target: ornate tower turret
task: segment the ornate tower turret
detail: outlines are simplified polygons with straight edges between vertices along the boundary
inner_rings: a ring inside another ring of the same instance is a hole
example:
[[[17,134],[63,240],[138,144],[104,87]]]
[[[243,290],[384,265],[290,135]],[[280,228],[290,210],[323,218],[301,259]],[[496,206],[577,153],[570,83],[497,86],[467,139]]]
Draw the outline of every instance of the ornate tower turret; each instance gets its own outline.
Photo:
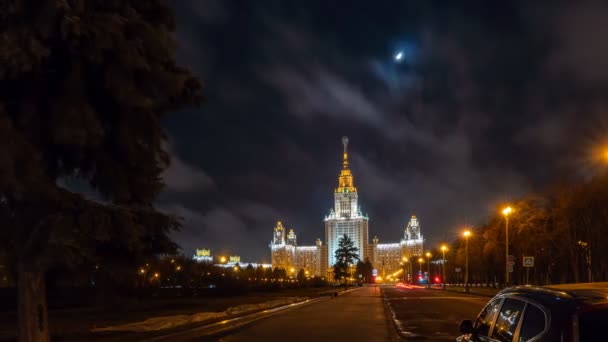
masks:
[[[274,245],[281,245],[285,244],[285,229],[283,226],[281,221],[278,221],[277,224],[274,229],[273,244]]]
[[[293,229],[290,229],[290,230],[287,237],[287,244],[295,246],[296,244],[296,235]]]

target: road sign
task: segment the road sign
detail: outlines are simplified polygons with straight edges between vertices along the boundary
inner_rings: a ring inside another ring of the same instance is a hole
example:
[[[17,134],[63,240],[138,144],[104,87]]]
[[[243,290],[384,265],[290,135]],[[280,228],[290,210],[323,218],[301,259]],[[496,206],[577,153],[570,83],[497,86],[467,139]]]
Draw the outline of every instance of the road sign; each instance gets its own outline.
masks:
[[[510,262],[514,262],[515,260],[515,259],[514,255],[509,255],[508,257],[508,261]]]
[[[511,262],[508,266],[508,272],[511,273],[513,272],[513,265]]]
[[[526,267],[534,267],[534,257],[530,256],[524,256],[523,259],[523,266]]]
[[[458,273],[459,273],[463,270],[460,268],[455,268],[455,272]]]
[[[516,263],[515,262],[511,261],[510,261],[506,263],[509,265],[512,266]]]
[[[377,269],[373,269],[372,272],[372,274],[375,278],[377,275]]]

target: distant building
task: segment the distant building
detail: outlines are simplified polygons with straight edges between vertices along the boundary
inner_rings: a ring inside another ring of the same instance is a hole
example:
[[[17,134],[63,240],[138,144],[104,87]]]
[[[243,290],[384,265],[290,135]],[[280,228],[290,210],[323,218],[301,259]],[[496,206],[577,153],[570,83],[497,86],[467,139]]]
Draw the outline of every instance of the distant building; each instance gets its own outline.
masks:
[[[416,216],[414,214],[410,220],[406,228],[404,233],[404,237],[400,243],[405,246],[404,252],[404,256],[408,257],[419,256],[423,255],[423,236],[421,232],[419,222]]]
[[[295,232],[292,228],[287,235],[281,221],[278,221],[274,229],[274,233],[273,240],[270,245],[271,249],[271,263],[273,268],[284,268],[289,274],[294,272],[293,277],[301,269],[311,275],[321,275],[320,270],[320,264],[322,252],[322,243],[318,238],[315,246],[297,246],[297,241]]]
[[[196,249],[195,254],[193,257],[194,260],[201,262],[212,262],[213,260],[210,249]]]
[[[358,249],[360,260],[368,259],[377,270],[379,275],[389,275],[401,269],[405,258],[412,258],[423,255],[423,238],[418,220],[415,215],[411,217],[400,242],[380,244],[378,238],[374,237],[373,242],[369,244],[369,217],[363,213],[358,202],[358,193],[348,161],[348,138],[343,136],[343,162],[338,181],[338,186],[334,191],[334,205],[324,220],[326,246],[318,238],[314,246],[297,246],[296,235],[292,228],[287,234],[280,220],[274,228],[273,240],[270,245],[271,253],[272,267],[284,268],[289,274],[293,268],[296,273],[300,269],[307,271],[311,274],[332,279],[333,265],[335,261],[335,252],[338,247],[339,239],[345,235],[349,236]]]

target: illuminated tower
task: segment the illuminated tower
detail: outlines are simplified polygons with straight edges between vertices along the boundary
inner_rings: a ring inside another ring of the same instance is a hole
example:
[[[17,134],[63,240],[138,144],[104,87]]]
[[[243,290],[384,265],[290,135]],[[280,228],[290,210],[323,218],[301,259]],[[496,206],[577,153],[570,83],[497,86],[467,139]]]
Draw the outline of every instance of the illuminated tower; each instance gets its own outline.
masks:
[[[287,237],[287,244],[290,245],[296,246],[296,235],[293,229],[290,229],[290,230]]]
[[[294,262],[295,256],[295,246],[288,243],[286,245],[286,238],[285,229],[283,226],[281,221],[278,221],[274,229],[273,239],[270,245],[271,249],[271,262],[273,268],[281,268],[287,270],[291,268]],[[292,229],[290,236],[292,234],[295,243],[295,234]]]
[[[410,220],[404,232],[404,237],[401,243],[405,249],[404,253],[406,257],[417,256],[421,256],[423,253],[423,236],[421,232],[419,221],[415,215],[413,215]]]
[[[285,244],[285,229],[283,226],[281,221],[278,221],[276,227],[275,225],[274,232],[273,245],[281,245]]]
[[[339,176],[338,185],[334,192],[334,206],[330,211],[329,215],[325,217],[325,235],[328,249],[327,254],[327,270],[331,270],[331,266],[335,263],[335,251],[338,247],[338,241],[345,234],[350,237],[358,251],[360,259],[363,260],[368,256],[366,255],[368,242],[368,218],[362,214],[361,209],[358,204],[358,194],[353,182],[353,176],[349,168],[348,155],[348,138],[343,136],[342,141],[344,149],[343,156],[343,166]]]

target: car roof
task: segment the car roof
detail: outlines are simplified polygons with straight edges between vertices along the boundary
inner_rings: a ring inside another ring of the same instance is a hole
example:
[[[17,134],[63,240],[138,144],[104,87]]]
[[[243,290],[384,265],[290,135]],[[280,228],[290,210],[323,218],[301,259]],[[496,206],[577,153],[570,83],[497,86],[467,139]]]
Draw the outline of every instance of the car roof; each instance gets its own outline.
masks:
[[[583,283],[579,284],[571,284],[551,285],[542,287],[538,286],[516,286],[502,290],[498,295],[510,295],[522,297],[548,307],[553,307],[557,306],[561,308],[568,307],[574,309],[589,305],[604,303],[608,303],[608,283]]]

